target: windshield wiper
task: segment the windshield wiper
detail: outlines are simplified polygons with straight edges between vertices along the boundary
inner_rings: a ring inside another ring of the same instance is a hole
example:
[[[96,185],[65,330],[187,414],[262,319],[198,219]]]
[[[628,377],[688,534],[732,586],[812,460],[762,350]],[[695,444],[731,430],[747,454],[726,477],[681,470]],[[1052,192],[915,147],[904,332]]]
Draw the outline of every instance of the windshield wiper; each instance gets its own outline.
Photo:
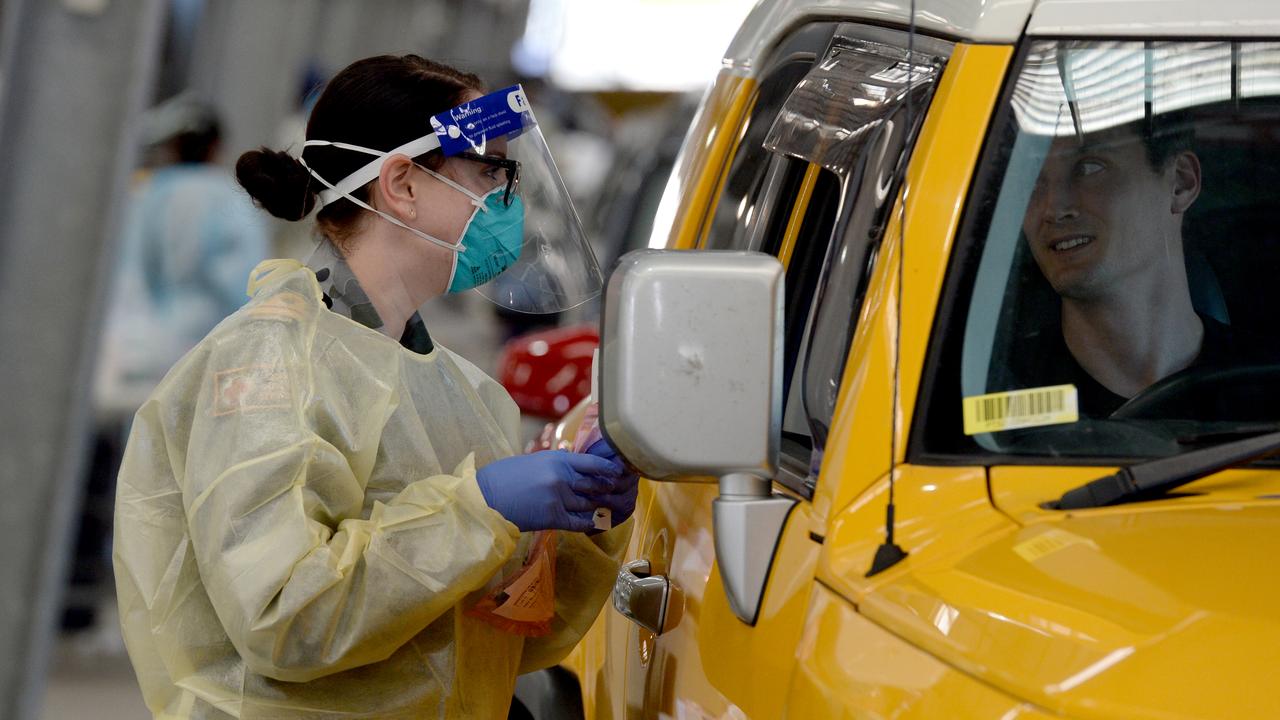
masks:
[[[1041,504],[1046,509],[1070,510],[1107,506],[1154,498],[1183,485],[1225,469],[1269,456],[1280,452],[1280,432],[1270,432],[1264,435],[1229,442],[1164,458],[1138,463],[1068,491],[1057,500]]]

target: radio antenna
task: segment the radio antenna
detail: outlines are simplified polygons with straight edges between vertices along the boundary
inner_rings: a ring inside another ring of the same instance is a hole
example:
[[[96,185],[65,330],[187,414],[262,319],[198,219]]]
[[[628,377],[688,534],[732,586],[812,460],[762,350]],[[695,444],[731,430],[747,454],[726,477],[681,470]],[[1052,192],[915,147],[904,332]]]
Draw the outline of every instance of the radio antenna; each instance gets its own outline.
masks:
[[[885,542],[877,548],[872,565],[866,576],[871,577],[895,565],[907,557],[908,553],[895,543],[894,537],[895,517],[895,466],[897,454],[898,423],[902,322],[902,305],[905,247],[905,209],[909,193],[909,183],[904,167],[903,190],[899,210],[899,246],[898,250],[893,372],[894,378],[892,389],[890,455],[888,490],[888,503],[886,509]],[[908,69],[906,93],[906,121],[904,134],[909,144],[915,121],[915,110],[913,100],[913,85],[915,68],[914,41],[916,30],[916,0],[911,0],[910,9],[907,65]]]

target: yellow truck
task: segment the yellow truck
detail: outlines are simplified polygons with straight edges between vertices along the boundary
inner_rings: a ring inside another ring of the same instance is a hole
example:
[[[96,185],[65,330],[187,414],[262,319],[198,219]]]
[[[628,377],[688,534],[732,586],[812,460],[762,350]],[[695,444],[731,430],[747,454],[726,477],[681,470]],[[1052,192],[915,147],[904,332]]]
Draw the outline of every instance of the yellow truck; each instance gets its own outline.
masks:
[[[1280,718],[1280,695],[1269,685],[1280,662],[1280,471],[1280,367],[1275,316],[1280,299],[1280,14],[1280,5],[1250,0],[762,0],[741,28],[697,114],[661,203],[650,250],[626,256],[612,274],[604,302],[599,402],[604,432],[644,477],[633,537],[609,607],[562,667],[521,680],[518,694],[536,717],[635,718]]]

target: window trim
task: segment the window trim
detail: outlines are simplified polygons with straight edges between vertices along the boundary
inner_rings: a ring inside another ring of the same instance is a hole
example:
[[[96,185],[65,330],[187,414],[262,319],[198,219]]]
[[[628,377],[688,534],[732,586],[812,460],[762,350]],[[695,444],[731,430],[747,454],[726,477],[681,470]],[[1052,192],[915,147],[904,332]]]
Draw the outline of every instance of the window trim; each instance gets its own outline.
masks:
[[[1010,122],[1013,113],[1012,98],[1017,86],[1017,79],[1033,42],[1042,38],[1025,38],[1020,41],[1003,79],[995,108],[988,123],[975,168],[966,192],[962,214],[953,238],[953,245],[935,312],[906,447],[905,459],[908,464],[931,466],[993,466],[985,459],[996,456],[933,451],[926,447],[928,416],[939,405],[937,412],[944,412],[937,396],[947,359],[963,351],[963,338],[947,338],[946,331],[968,316],[974,285],[983,250],[972,236],[975,227],[989,222],[994,206],[985,213],[980,206],[984,193],[989,193],[994,180],[1004,175],[1007,163],[996,156],[994,144],[1000,141],[997,133]],[[971,288],[960,304],[956,302],[965,288]],[[1033,464],[1046,465],[1045,457],[1040,458]],[[1016,456],[1029,459],[1033,456]]]
[[[823,301],[832,270],[829,266],[833,249],[848,243],[853,211],[864,198],[851,190],[852,175],[833,173],[838,183],[839,200],[833,225],[824,245],[820,274],[811,299],[803,316],[805,324],[796,366],[789,369],[799,382],[790,392],[799,392],[804,414],[810,418],[805,392],[809,379],[808,351],[815,337],[831,330],[834,317],[819,322]],[[821,464],[813,462],[826,450],[814,441],[807,461],[780,451],[779,469],[773,480],[808,501],[814,498]],[[894,168],[888,213],[893,214],[923,127],[942,77],[940,72],[933,82],[933,87],[905,139],[900,167]],[[870,41],[907,52],[908,47],[895,41],[903,38],[907,30],[860,23],[841,22],[820,59],[826,56],[840,39]],[[885,221],[877,238],[867,243],[854,290],[856,305],[852,310],[852,318],[842,318],[840,327],[856,321],[864,304],[870,282],[889,223]],[[810,193],[797,197],[788,226],[788,235],[793,224],[797,235],[812,206]],[[955,43],[930,36],[927,51],[944,61],[943,73],[954,52]],[[816,185],[819,174],[826,168],[810,160],[805,176]],[[845,366],[857,331],[856,326],[849,334],[840,365]],[[804,213],[796,213],[800,200],[805,201]],[[848,375],[841,370],[839,383],[842,387]]]
[[[824,56],[842,23],[836,20],[817,20],[804,23],[785,33],[779,43],[771,49],[761,71],[754,78],[754,87],[741,119],[736,127],[731,149],[724,158],[720,167],[715,171],[716,177],[713,193],[704,208],[693,247],[700,250],[706,248],[714,229],[717,214],[738,157],[744,148],[743,143],[757,112],[762,90],[778,72],[795,62],[807,62],[808,66],[800,79],[807,76],[812,67]],[[756,240],[753,230],[748,228],[749,236],[752,241]],[[770,126],[777,115],[776,111],[768,118]],[[794,90],[793,86],[787,90],[787,97]],[[773,179],[769,174],[763,180]]]

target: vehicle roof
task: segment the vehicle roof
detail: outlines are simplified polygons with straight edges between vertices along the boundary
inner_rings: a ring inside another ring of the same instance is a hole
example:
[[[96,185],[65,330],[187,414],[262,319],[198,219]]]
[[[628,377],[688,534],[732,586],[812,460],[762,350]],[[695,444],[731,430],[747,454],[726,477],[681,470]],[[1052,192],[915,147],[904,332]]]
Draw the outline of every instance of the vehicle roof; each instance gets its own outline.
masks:
[[[864,20],[876,23],[904,26],[910,23],[910,0],[760,0],[749,14],[726,53],[725,64],[750,71],[768,49],[776,45],[777,38],[805,20]],[[1015,42],[1021,34],[1035,0],[916,0],[916,24],[924,32],[980,42]]]
[[[1272,0],[1162,0],[1158,4],[1138,0],[1039,0],[1027,30],[1028,35],[1075,35],[1145,37],[1156,36],[1179,37],[1280,37],[1280,5]]]
[[[1280,36],[1280,5],[1273,0],[1167,0],[1154,3],[1148,0],[916,0],[916,26],[924,32],[970,42],[1013,44],[1025,33],[1032,35],[1167,37],[1260,36]],[[752,74],[764,53],[777,44],[779,37],[806,20],[857,20],[905,27],[910,21],[911,0],[760,0],[747,17],[725,55],[724,64]]]

